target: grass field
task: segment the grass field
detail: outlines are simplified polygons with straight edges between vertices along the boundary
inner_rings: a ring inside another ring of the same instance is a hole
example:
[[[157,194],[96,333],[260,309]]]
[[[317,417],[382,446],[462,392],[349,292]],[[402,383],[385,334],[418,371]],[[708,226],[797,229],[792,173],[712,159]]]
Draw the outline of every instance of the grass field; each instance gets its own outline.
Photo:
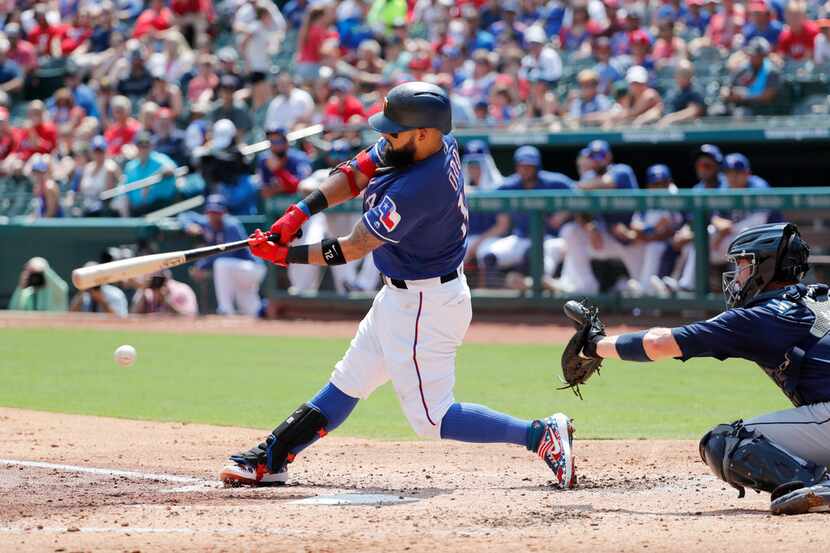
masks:
[[[333,366],[348,346],[348,340],[229,336],[89,330],[3,330],[0,334],[0,405],[50,411],[129,418],[269,428],[323,386]],[[541,417],[561,409],[576,419],[579,438],[696,438],[717,423],[788,407],[788,403],[757,367],[745,362],[719,362],[714,360],[674,361],[645,364],[606,362],[602,374],[582,389],[586,401],[580,401],[568,391],[557,391],[561,346],[466,344],[459,352],[456,394],[457,400],[483,403],[521,417]],[[338,432],[344,435],[391,439],[415,439],[399,408],[389,384],[361,404]],[[128,342],[138,349],[138,362],[130,368],[120,368],[111,358],[115,347]]]

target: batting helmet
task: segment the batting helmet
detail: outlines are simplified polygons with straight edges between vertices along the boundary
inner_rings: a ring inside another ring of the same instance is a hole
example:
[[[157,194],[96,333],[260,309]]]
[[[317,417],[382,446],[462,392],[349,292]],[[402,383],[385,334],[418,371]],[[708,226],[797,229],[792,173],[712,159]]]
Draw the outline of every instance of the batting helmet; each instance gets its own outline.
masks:
[[[438,128],[444,135],[452,131],[452,113],[450,100],[446,92],[438,86],[428,83],[415,81],[401,84],[391,89],[385,99],[383,112],[375,114],[369,118],[369,125],[375,130],[381,133],[396,133],[419,128]]]
[[[735,270],[722,273],[723,288],[728,308],[744,306],[751,299],[763,291],[772,281],[787,282],[801,280],[808,269],[809,247],[801,237],[796,225],[789,223],[773,223],[748,228],[739,234],[730,245],[727,254],[727,260],[737,264],[738,259],[748,259],[751,263],[742,267],[736,266]],[[750,270],[749,276],[741,277],[740,272]]]

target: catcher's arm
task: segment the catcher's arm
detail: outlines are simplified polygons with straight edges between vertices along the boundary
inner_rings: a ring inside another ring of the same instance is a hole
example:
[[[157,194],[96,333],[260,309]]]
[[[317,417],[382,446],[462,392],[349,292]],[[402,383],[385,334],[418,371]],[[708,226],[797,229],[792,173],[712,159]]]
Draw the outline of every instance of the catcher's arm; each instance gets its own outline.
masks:
[[[620,359],[634,361],[654,361],[666,358],[676,358],[682,356],[681,350],[670,328],[655,327],[648,330],[644,333],[638,332],[604,337],[596,343],[596,354],[602,358]],[[627,347],[637,347],[637,340],[641,341],[642,347],[647,359],[633,359],[626,356]]]

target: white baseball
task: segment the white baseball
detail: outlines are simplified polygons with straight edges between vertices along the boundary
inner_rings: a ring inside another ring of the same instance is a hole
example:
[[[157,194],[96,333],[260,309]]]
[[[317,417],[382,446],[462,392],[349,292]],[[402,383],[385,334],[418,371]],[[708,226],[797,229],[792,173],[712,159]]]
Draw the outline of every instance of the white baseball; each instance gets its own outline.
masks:
[[[131,366],[135,361],[137,353],[134,347],[130,345],[121,345],[114,351],[114,358],[117,363],[122,366],[125,367]]]

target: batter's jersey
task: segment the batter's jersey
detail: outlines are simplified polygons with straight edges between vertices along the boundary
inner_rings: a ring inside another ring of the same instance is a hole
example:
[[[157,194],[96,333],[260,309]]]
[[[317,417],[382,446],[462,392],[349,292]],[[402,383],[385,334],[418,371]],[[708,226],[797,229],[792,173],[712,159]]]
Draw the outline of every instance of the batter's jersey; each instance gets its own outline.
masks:
[[[363,222],[368,229],[386,243],[373,251],[374,262],[381,273],[395,279],[412,280],[438,277],[456,270],[464,260],[468,227],[468,210],[457,142],[451,135],[444,135],[443,148],[429,157],[403,169],[384,170],[370,180],[364,194],[363,207]]]
[[[824,285],[806,286],[801,284],[761,294],[742,308],[734,308],[708,320],[672,329],[672,333],[682,352],[681,360],[697,357],[713,357],[717,359],[742,358],[757,363],[796,406],[830,401],[830,302],[827,297],[828,287]]]

